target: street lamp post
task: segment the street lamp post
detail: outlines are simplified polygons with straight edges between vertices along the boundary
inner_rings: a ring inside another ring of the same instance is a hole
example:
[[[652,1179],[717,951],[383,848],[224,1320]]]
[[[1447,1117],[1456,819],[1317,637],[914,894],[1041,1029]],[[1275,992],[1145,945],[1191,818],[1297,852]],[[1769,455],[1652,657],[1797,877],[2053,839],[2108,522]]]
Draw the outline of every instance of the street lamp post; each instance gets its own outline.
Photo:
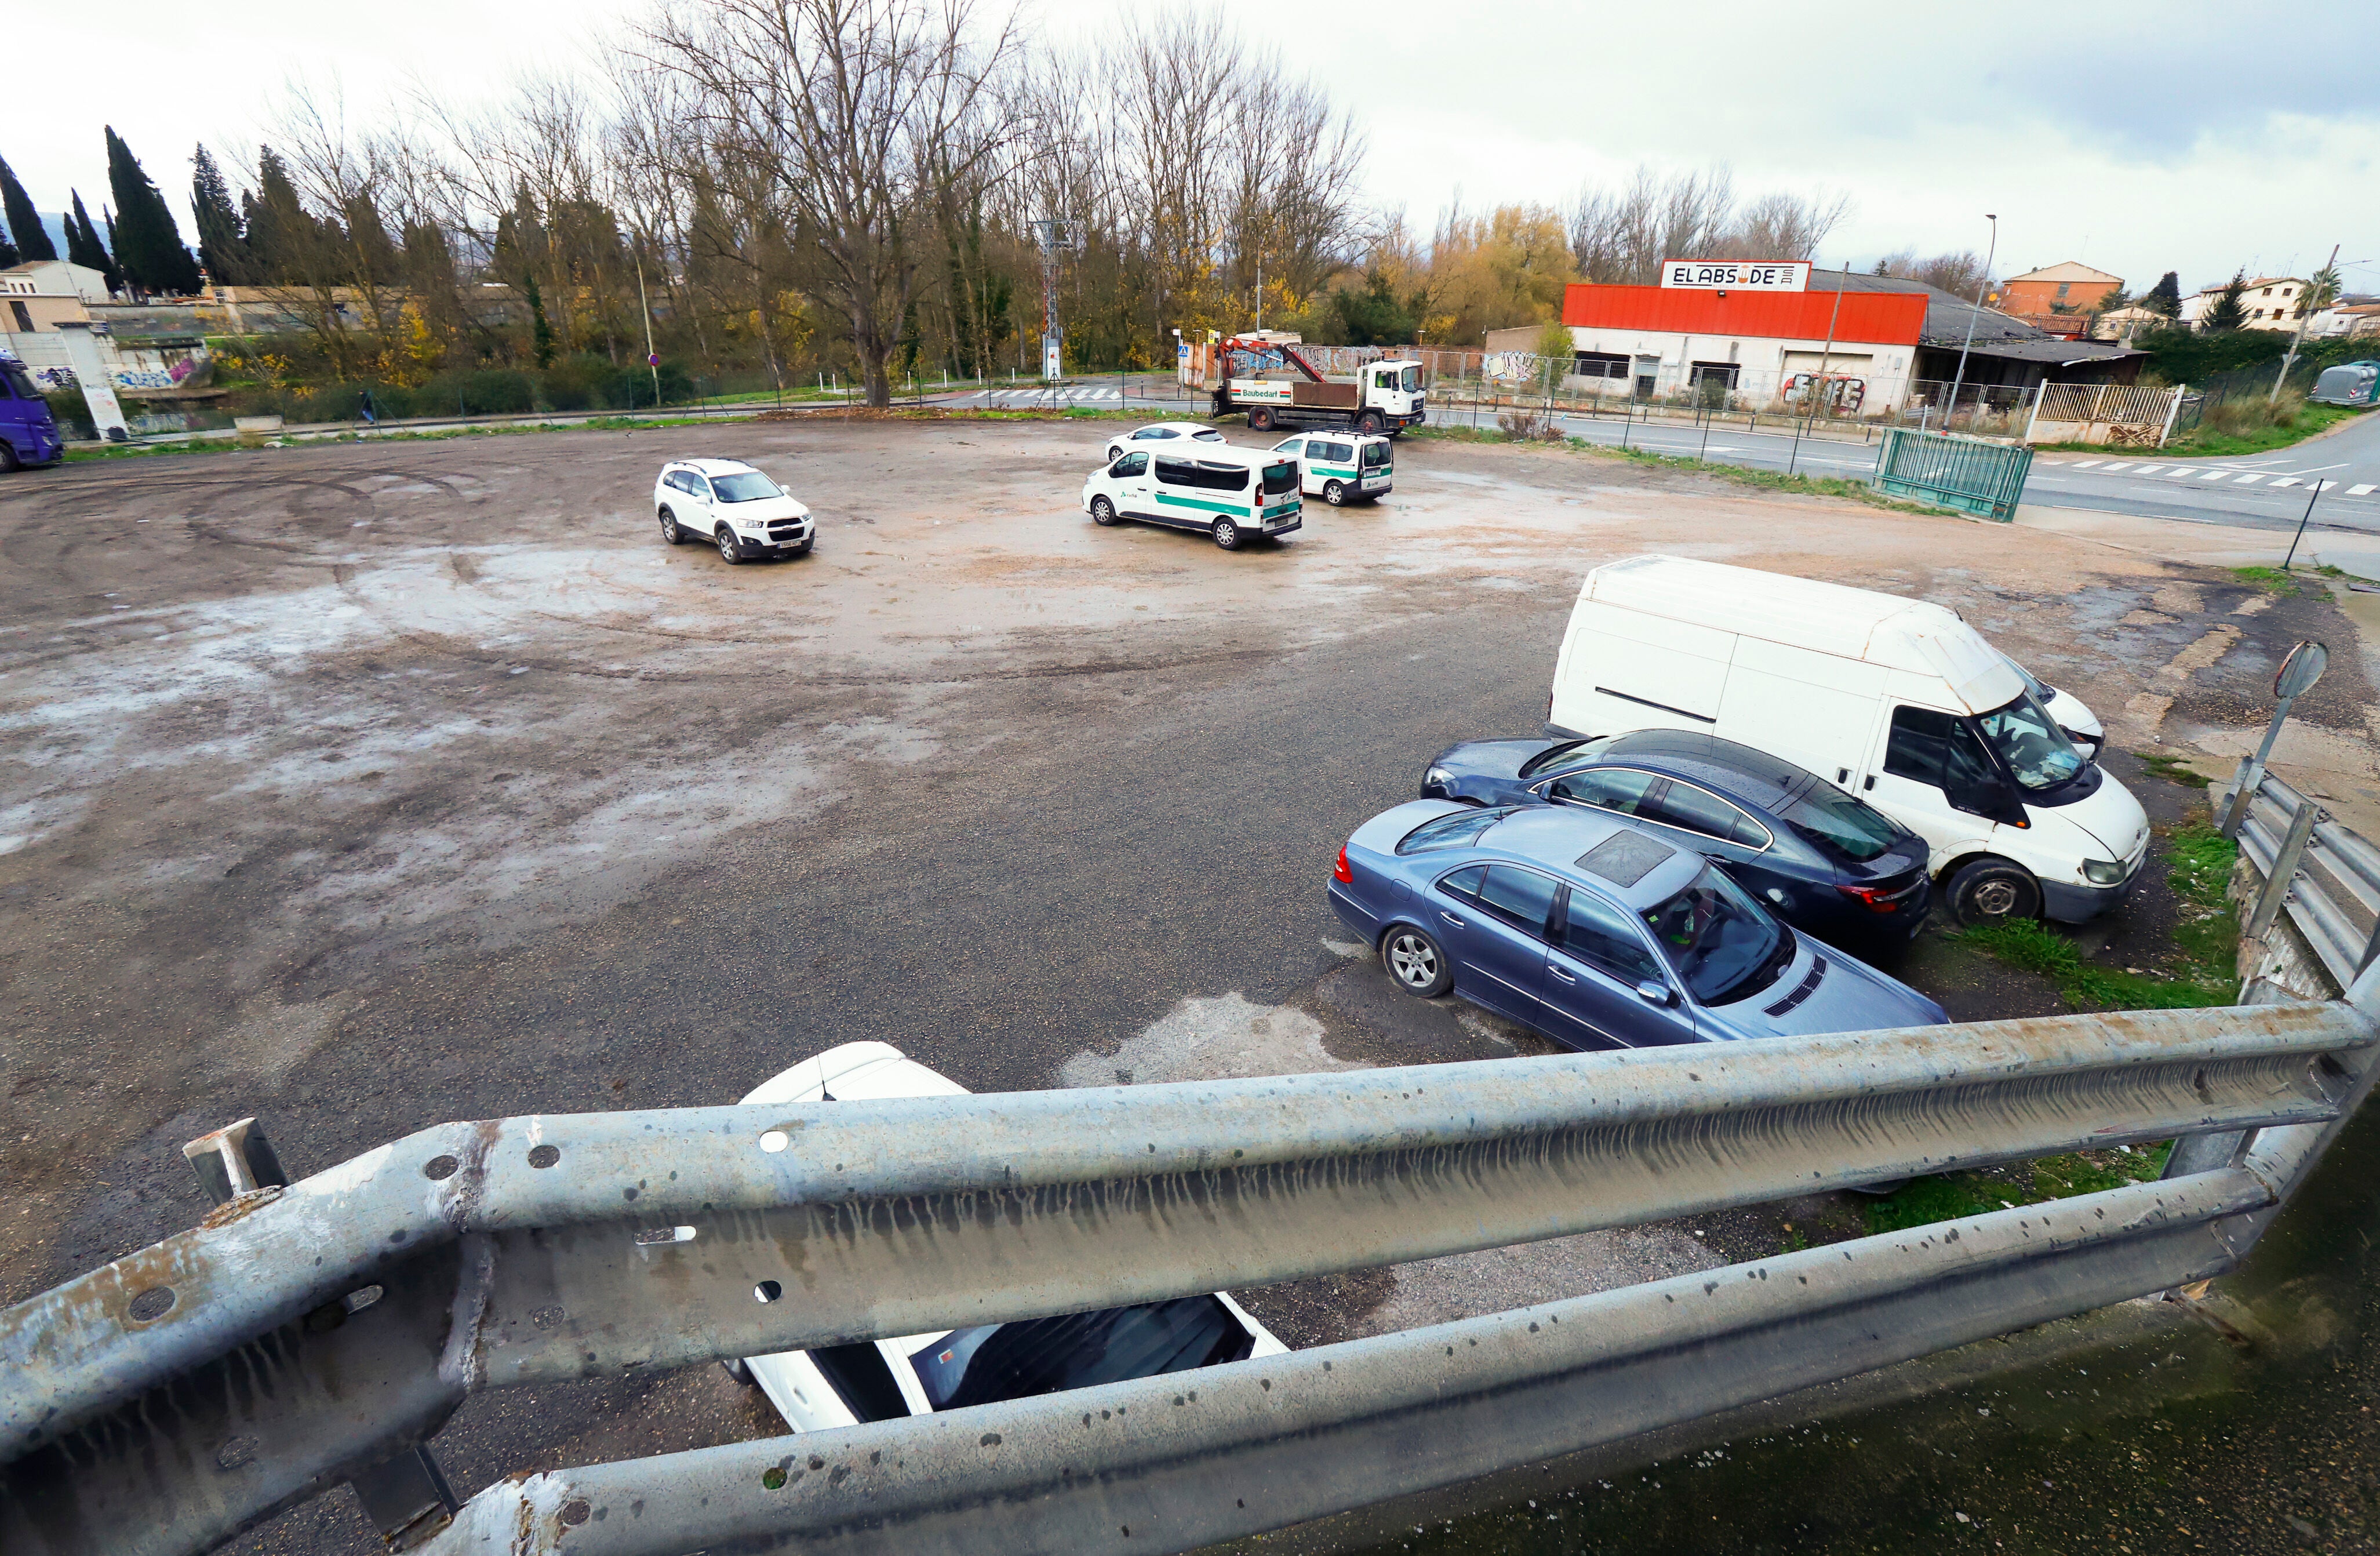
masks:
[[[1950,418],[1955,413],[1956,402],[1962,382],[1977,316],[1982,310],[1984,298],[1988,287],[1990,271],[1996,256],[1997,232],[1997,217],[1995,213],[1987,213],[1987,221],[1991,223],[1990,245],[1973,310],[1970,315],[1951,395],[1946,407],[1945,432],[1949,430]]]

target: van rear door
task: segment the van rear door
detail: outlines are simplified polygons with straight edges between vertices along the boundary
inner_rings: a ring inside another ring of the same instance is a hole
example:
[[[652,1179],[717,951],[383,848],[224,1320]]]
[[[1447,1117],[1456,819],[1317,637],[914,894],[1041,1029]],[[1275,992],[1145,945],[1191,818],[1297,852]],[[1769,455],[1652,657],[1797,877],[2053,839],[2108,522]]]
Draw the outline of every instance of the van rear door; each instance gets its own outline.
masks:
[[[1737,635],[1594,601],[1583,599],[1574,609],[1558,667],[1552,723],[1585,735],[1601,735],[1645,728],[1679,728],[1715,733]]]

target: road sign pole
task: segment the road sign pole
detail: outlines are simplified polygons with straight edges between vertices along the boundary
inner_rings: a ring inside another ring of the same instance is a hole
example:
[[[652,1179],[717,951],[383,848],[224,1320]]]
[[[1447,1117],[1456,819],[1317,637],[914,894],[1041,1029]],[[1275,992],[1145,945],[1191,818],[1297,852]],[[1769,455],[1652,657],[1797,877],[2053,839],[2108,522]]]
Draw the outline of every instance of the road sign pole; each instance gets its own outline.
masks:
[[[2295,551],[2301,542],[2321,490],[2325,483],[2317,474],[2311,482],[2308,503],[2284,562],[2284,572],[2288,570],[2293,561]]]

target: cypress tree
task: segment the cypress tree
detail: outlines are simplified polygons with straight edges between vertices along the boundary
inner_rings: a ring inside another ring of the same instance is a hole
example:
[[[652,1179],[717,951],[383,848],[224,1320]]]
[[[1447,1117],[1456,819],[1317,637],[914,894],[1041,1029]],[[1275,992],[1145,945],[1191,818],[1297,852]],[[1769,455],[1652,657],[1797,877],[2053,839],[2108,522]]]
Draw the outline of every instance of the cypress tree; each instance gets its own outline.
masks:
[[[104,131],[111,188],[116,213],[114,250],[125,274],[134,286],[152,294],[185,295],[197,291],[200,282],[197,264],[181,239],[169,205],[122,138],[109,127]]]
[[[31,200],[4,159],[0,159],[0,213],[4,213],[14,249],[21,255],[21,262],[55,260],[57,256],[55,245],[42,225]]]
[[[202,143],[197,146],[192,161],[194,170],[191,204],[201,261],[210,276],[220,285],[242,285],[249,282],[248,248],[240,212],[232,200],[230,188],[214,159]]]
[[[2245,323],[2246,314],[2241,299],[2245,290],[2246,279],[2242,269],[2227,284],[2201,322],[2201,329],[2209,333],[2239,330]]]
[[[10,268],[23,261],[13,243],[4,238],[0,238],[0,269]]]
[[[73,190],[65,225],[68,247],[66,258],[70,263],[101,272],[111,292],[116,286],[115,261],[99,237],[78,190]]]
[[[532,314],[532,354],[537,366],[541,370],[551,367],[555,355],[555,338],[543,306],[540,291],[534,275],[525,277],[525,294]]]
[[[2178,318],[2180,310],[2178,272],[2168,271],[2143,300],[2143,305],[2164,314],[2169,319]]]

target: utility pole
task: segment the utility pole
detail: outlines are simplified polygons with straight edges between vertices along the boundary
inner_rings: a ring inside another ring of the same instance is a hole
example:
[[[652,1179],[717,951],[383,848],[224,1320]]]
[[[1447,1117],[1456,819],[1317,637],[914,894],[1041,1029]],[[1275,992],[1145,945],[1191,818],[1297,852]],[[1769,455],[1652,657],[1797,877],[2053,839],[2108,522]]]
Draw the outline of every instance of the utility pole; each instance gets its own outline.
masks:
[[[1822,356],[1821,367],[1813,388],[1813,396],[1828,394],[1828,371],[1830,365],[1831,346],[1839,324],[1840,305],[1848,274],[1847,270],[1840,274],[1834,305],[1830,316],[1829,331]],[[1802,430],[1797,430],[1789,466],[1789,475],[1798,472],[1798,444]],[[1805,406],[1803,428],[1806,430],[1810,407]]]
[[[1971,313],[1949,402],[1946,407],[1945,432],[1949,432],[1951,418],[1955,413],[1957,396],[1962,383],[1977,317],[1982,310],[1984,298],[1988,288],[1989,274],[1996,256],[1997,232],[1997,217],[1995,213],[1986,213],[1991,225],[1991,240],[1982,279],[1979,284],[1974,310]]]
[[[1057,284],[1061,251],[1082,248],[1082,235],[1076,223],[1062,217],[1038,219],[1032,224],[1042,260],[1044,286],[1043,379],[1053,383],[1061,377],[1062,337],[1057,322]]]
[[[658,359],[653,338],[651,318],[639,256],[637,262],[640,307],[644,319],[644,325],[648,346],[648,363],[654,392],[654,404],[657,409],[660,402],[658,381]]]
[[[2301,321],[2268,398],[2268,405],[2276,403],[2301,347],[2311,321],[2315,296],[2301,294]],[[2308,284],[2308,293],[2316,293],[2322,277],[2335,273],[2338,254],[2341,246],[2336,242],[2329,260]]]

